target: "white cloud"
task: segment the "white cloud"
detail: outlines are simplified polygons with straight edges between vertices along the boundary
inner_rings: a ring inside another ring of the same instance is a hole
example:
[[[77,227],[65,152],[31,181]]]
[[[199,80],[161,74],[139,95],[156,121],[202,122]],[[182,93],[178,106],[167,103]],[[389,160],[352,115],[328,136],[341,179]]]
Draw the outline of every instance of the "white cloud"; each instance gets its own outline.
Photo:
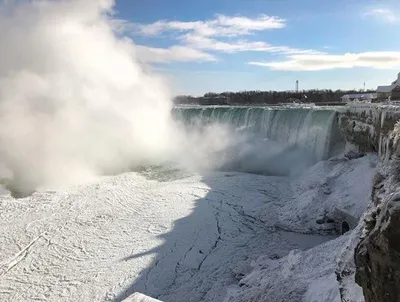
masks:
[[[181,37],[181,40],[191,47],[199,49],[203,49],[229,53],[250,51],[261,52],[283,53],[286,54],[302,54],[319,53],[312,50],[304,50],[295,48],[291,48],[286,46],[274,46],[267,43],[261,41],[257,41],[253,42],[245,40],[240,40],[232,42],[228,42],[220,41],[199,35],[188,34]]]
[[[155,48],[144,46],[139,45],[135,47],[137,56],[142,62],[151,63],[166,63],[174,61],[186,62],[193,61],[201,62],[206,61],[214,61],[218,60],[212,55],[199,50],[184,46],[174,46],[167,48]]]
[[[248,35],[258,31],[263,31],[271,29],[277,29],[285,27],[285,20],[275,16],[260,15],[256,18],[251,19],[243,16],[234,16],[216,15],[214,19],[203,21],[193,21],[189,22],[175,21],[166,21],[162,20],[149,24],[126,24],[128,30],[132,31],[135,33],[149,36],[158,35],[162,33],[170,31],[187,32],[193,32],[199,35],[208,37],[215,36],[229,36]]]
[[[383,69],[396,67],[400,66],[400,52],[381,51],[381,52],[348,53],[340,55],[319,54],[293,55],[288,57],[288,60],[284,61],[270,62],[250,62],[247,64],[270,68],[274,70],[295,71],[311,71],[344,68],[365,67]]]
[[[292,48],[287,46],[275,46],[263,41],[250,41],[242,38],[265,30],[284,28],[286,20],[273,16],[261,15],[255,18],[251,18],[240,16],[234,16],[216,15],[213,19],[202,21],[192,21],[188,22],[176,21],[168,21],[162,20],[149,24],[136,24],[121,20],[114,21],[114,30],[117,32],[127,32],[147,36],[156,36],[167,32],[177,34],[172,37],[180,42],[179,44],[166,49],[158,48],[150,48],[145,46],[139,47],[140,56],[145,58],[146,61],[157,62],[182,61],[215,61],[216,57],[204,51],[229,53],[246,52],[260,52],[279,53],[288,55],[301,54],[319,54],[321,53],[313,50]]]
[[[323,47],[324,51],[319,51],[311,49],[303,49],[280,45],[273,45],[263,41],[249,41],[248,37],[262,31],[283,28],[286,24],[286,20],[275,16],[260,15],[254,19],[242,16],[228,16],[220,14],[211,19],[202,21],[174,21],[162,20],[149,24],[137,24],[122,20],[115,20],[113,27],[116,32],[129,32],[134,35],[155,36],[165,33],[175,33],[171,37],[180,42],[176,45],[166,48],[154,48],[143,46],[138,47],[139,56],[143,57],[147,62],[195,61],[216,61],[215,53],[261,52],[285,55],[286,59],[274,62],[248,62],[252,65],[262,66],[277,70],[319,70],[339,68],[365,67],[380,68],[390,68],[399,65],[399,52],[382,52],[349,53],[336,55],[328,54],[328,46]],[[379,8],[367,12],[363,15],[379,17],[391,22],[400,20],[393,11],[387,9]]]
[[[374,9],[365,13],[364,15],[367,16],[372,16],[383,19],[384,20],[390,22],[395,22],[399,20],[399,19],[394,12],[389,9],[385,9],[381,8],[379,9]]]

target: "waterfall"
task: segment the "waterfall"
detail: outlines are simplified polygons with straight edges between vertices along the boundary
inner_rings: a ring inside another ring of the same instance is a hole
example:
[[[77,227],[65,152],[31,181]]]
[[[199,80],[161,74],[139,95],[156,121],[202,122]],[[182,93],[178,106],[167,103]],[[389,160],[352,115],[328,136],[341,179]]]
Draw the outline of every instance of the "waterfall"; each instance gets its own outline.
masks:
[[[173,109],[174,117],[188,127],[196,127],[213,123],[225,123],[231,125],[238,131],[247,131],[253,134],[259,135],[263,138],[303,149],[313,155],[316,161],[325,159],[332,155],[334,149],[340,139],[338,135],[337,115],[336,111],[330,109],[312,108],[288,108],[266,107],[177,107]]]

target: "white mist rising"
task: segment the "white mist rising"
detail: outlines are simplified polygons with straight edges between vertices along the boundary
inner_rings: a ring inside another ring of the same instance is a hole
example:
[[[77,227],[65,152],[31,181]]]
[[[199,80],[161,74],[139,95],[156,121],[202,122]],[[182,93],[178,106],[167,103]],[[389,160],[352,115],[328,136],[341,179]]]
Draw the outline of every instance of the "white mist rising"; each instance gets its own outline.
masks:
[[[171,113],[172,103],[168,88],[160,77],[144,71],[135,54],[135,45],[132,40],[117,33],[113,16],[114,0],[33,0],[29,1],[3,1],[0,8],[0,178],[18,191],[26,192],[83,182],[98,176],[125,171],[138,165],[155,164],[171,161],[186,169],[197,171],[216,169],[256,172],[260,169],[269,171],[267,165],[280,163],[276,149],[249,141],[246,136],[224,125],[215,125],[185,130],[172,120]]]
[[[22,1],[1,2],[0,10],[0,157],[2,164],[13,173],[14,183],[23,188],[36,188],[42,186],[54,186],[84,181],[94,176],[120,170],[140,162],[161,160],[169,154],[173,129],[170,118],[171,105],[169,91],[159,77],[145,73],[135,59],[135,46],[130,39],[118,37],[113,31],[112,10],[114,0],[89,0],[47,1]]]

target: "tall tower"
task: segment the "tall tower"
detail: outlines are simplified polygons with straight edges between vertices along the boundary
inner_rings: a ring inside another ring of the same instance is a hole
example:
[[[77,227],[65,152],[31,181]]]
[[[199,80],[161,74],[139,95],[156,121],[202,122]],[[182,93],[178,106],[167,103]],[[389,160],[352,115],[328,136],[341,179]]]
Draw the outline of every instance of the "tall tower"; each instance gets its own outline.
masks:
[[[365,83],[364,81],[363,90],[365,93]]]
[[[300,81],[296,80],[295,90],[297,94],[299,90],[299,82]]]

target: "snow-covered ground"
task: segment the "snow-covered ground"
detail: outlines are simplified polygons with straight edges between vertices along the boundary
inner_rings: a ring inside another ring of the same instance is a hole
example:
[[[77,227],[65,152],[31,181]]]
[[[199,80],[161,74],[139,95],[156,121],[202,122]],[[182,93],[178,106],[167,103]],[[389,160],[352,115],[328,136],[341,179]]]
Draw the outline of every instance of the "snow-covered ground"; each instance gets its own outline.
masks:
[[[0,199],[0,301],[46,300],[51,301],[120,301],[137,291],[164,301],[340,301],[338,286],[334,274],[337,258],[349,236],[334,237],[323,233],[324,227],[316,223],[316,219],[333,211],[335,205],[361,216],[368,203],[372,178],[375,171],[376,158],[369,156],[354,160],[334,159],[319,163],[295,177],[274,177],[231,172],[216,172],[200,175],[186,176],[181,179],[158,181],[133,172],[117,176],[103,178],[93,183],[69,188],[64,191],[36,193],[24,199],[13,199],[5,189]]]

